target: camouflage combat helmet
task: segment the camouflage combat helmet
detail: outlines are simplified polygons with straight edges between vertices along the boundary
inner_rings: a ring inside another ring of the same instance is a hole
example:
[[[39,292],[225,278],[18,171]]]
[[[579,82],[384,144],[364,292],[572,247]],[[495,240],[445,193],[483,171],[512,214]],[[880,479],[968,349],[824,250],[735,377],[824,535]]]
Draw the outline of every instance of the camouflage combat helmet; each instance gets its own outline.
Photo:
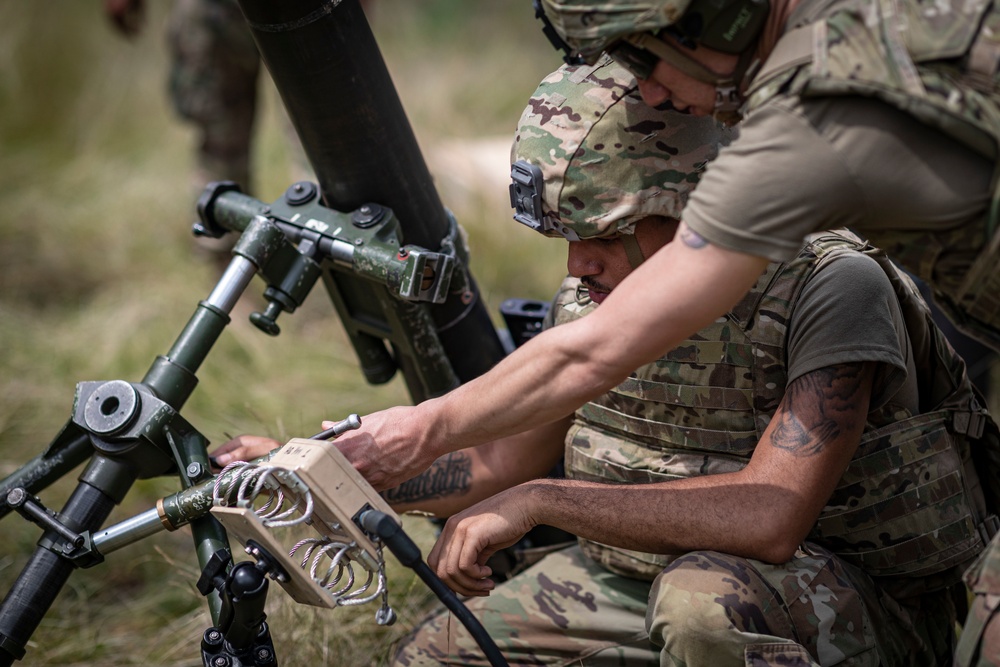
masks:
[[[566,49],[582,57],[585,62],[592,63],[605,51],[624,38],[640,33],[656,33],[664,29],[691,46],[698,44],[726,53],[736,54],[744,52],[754,42],[769,12],[770,4],[768,0],[616,0],[535,0],[536,15],[546,23],[546,33],[557,47]],[[564,41],[561,45],[553,37]]]
[[[649,215],[677,219],[707,162],[714,158],[721,143],[728,142],[729,133],[711,118],[655,109],[644,104],[629,73],[606,57],[593,66],[565,66],[546,77],[535,91],[521,117],[511,153],[512,169],[511,200],[515,219],[547,235],[577,240],[632,232],[633,225]]]
[[[686,75],[715,88],[714,116],[729,125],[740,120],[745,77],[754,67],[756,42],[770,10],[770,0],[633,0],[626,2],[611,0],[535,0],[536,16],[544,22],[543,31],[555,47],[564,51],[566,61],[593,63],[605,52],[640,79],[650,79],[658,63],[662,60]],[[720,73],[711,70],[690,53],[699,46],[740,56],[732,72]],[[668,34],[673,40],[663,39]]]

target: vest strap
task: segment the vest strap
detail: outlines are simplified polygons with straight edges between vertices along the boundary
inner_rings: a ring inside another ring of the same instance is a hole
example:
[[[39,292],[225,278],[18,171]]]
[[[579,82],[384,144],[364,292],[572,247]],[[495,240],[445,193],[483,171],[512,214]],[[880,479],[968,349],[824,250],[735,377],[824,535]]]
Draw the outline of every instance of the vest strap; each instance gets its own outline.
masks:
[[[996,534],[1000,531],[1000,518],[995,514],[989,514],[984,520],[977,525],[977,529],[979,533],[984,545],[988,545]]]
[[[633,232],[632,234],[622,234],[618,237],[621,239],[625,252],[632,269],[638,268],[645,260],[643,253]]]
[[[796,28],[783,35],[779,40],[758,73],[754,78],[754,83],[764,82],[776,73],[814,61],[820,61],[817,57],[817,49],[822,49],[825,41],[826,24],[821,21]]]
[[[882,15],[881,28],[887,51],[889,65],[895,69],[905,91],[912,96],[918,98],[925,97],[927,93],[916,67],[906,47],[900,28],[900,9],[898,0],[880,0],[880,7]]]

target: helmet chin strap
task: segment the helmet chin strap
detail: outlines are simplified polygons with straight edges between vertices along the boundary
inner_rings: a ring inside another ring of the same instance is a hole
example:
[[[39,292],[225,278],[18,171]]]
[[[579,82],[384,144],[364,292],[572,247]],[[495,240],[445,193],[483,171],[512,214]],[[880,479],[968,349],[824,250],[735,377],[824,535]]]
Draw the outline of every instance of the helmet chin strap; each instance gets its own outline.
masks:
[[[645,261],[645,257],[635,237],[635,233],[627,233],[619,236],[622,242],[628,260],[633,270],[639,267]]]
[[[741,91],[753,76],[760,66],[760,60],[754,56],[755,49],[746,49],[740,56],[731,78],[732,81],[740,83],[724,85],[716,83],[716,97],[712,115],[718,121],[728,126],[732,126],[739,122],[742,118],[741,108],[744,101]]]

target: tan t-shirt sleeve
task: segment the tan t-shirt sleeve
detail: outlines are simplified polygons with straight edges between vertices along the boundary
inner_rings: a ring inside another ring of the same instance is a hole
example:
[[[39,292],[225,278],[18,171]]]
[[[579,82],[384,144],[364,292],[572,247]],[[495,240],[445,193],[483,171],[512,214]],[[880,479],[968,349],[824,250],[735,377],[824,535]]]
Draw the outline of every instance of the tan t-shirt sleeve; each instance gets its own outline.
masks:
[[[915,379],[912,369],[912,354],[899,304],[889,280],[875,261],[859,253],[847,252],[835,256],[821,266],[807,282],[793,312],[789,331],[787,351],[789,383],[807,373],[838,364],[873,361],[879,364],[872,393],[871,410],[880,408],[890,401],[918,413]]]
[[[684,222],[714,245],[783,262],[795,256],[808,233],[847,226],[863,236],[877,237],[877,232],[896,229],[945,229],[979,220],[989,200],[992,165],[974,152],[886,104],[862,97],[809,99],[778,98],[757,109],[741,124],[739,137],[710,164],[682,214]]]

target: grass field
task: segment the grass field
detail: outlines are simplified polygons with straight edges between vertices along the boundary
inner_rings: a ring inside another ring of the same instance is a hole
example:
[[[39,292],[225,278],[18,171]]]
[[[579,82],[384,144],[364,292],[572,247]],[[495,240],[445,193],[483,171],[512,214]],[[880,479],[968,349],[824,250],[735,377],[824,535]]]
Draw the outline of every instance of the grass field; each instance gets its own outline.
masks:
[[[201,184],[192,182],[194,133],[172,114],[166,92],[167,58],[163,36],[169,3],[149,2],[146,28],[136,40],[125,41],[107,26],[98,2],[12,0],[0,5],[0,477],[43,450],[69,416],[76,382],[92,380],[140,381],[157,354],[164,354],[215,281],[215,268],[194,253],[189,230]],[[541,77],[559,65],[559,58],[544,39],[527,0],[373,0],[371,23],[441,195],[469,233],[473,271],[492,314],[507,296],[549,298],[564,272],[564,244],[542,239],[509,219],[507,151],[520,110]],[[199,373],[200,384],[183,415],[216,445],[240,431],[287,439],[317,432],[320,421],[409,402],[400,379],[380,387],[366,386],[327,297],[318,290],[298,313],[283,318],[281,337],[268,338],[244,320],[233,321]],[[159,535],[110,555],[105,565],[76,573],[31,641],[26,665],[199,665],[198,639],[211,622],[194,584],[199,573],[187,530]],[[423,586],[391,562],[390,595],[401,621],[389,629],[374,625],[374,606],[326,611],[295,605],[275,587],[268,610],[281,665],[370,665],[382,662],[392,641],[407,631],[432,603]],[[269,82],[265,84],[254,152],[255,195],[267,201],[277,198],[297,176],[277,96]],[[39,530],[13,515],[0,526],[0,590],[6,590],[33,549]],[[174,479],[140,481],[110,519],[114,522],[151,508],[157,499],[178,489]],[[40,494],[44,504],[58,509],[76,479],[66,479]],[[407,521],[426,552],[433,537],[423,520]]]

